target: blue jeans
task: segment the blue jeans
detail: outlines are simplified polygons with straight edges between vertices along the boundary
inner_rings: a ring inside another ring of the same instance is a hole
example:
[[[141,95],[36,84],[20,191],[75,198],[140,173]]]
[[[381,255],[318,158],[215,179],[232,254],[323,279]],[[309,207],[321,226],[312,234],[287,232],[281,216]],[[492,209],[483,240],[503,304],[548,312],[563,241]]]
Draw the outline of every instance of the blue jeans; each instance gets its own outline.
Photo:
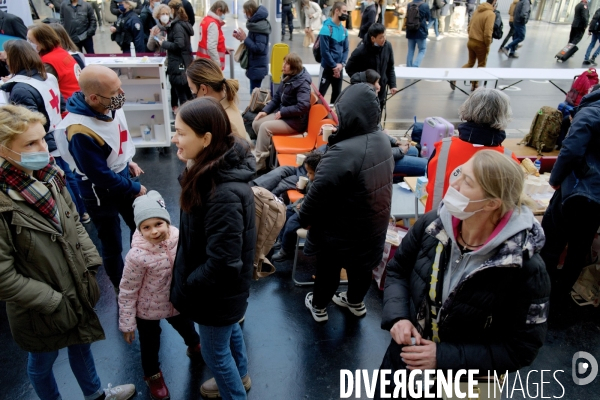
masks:
[[[57,165],[60,168],[64,171],[67,183],[67,188],[72,199],[76,206],[77,211],[80,217],[86,212],[84,201],[82,200],[78,184],[73,172],[70,167],[68,163],[61,157],[54,157]]]
[[[594,47],[596,43],[596,42],[600,40],[600,33],[592,33],[591,41],[589,45],[585,54],[584,60],[589,60],[590,58],[590,54]],[[593,60],[594,59],[600,54],[600,44],[592,56]]]
[[[525,38],[526,32],[526,26],[513,23],[513,31],[514,29],[513,41],[506,46],[505,48],[509,50],[510,54],[514,54],[516,50],[518,44],[522,42]]]
[[[247,356],[245,344],[242,331],[238,322],[232,325],[217,327],[213,326],[199,325],[200,343],[201,341],[203,359],[213,374],[223,400],[237,400],[241,399],[245,400],[247,397],[245,389],[242,383],[242,379],[247,375]]]
[[[407,67],[419,67],[424,57],[426,50],[426,38],[422,39],[408,39]],[[415,46],[418,46],[419,51],[416,59],[413,63],[414,54],[415,50]]]
[[[427,30],[429,30],[433,24],[434,28],[435,36],[438,37],[439,35],[439,22],[437,18],[432,18],[429,22],[428,27],[427,25]]]
[[[407,176],[424,176],[426,171],[427,163],[427,159],[418,157],[418,149],[412,145],[402,159],[396,161],[393,173],[396,174],[404,174]]]
[[[101,387],[101,383],[96,371],[92,353],[90,348],[90,344],[84,344],[80,345],[73,345],[68,347],[68,356],[71,369],[84,395],[85,400],[93,400],[99,398],[104,393]],[[52,369],[54,363],[59,354],[58,350],[49,352],[29,353],[28,357],[27,372],[31,383],[38,397],[42,400],[56,400],[61,399]]]
[[[295,247],[297,239],[296,231],[301,228],[299,220],[299,215],[294,209],[297,205],[291,204],[286,207],[286,221],[284,226],[279,236],[282,248],[286,253],[290,254],[295,251]]]

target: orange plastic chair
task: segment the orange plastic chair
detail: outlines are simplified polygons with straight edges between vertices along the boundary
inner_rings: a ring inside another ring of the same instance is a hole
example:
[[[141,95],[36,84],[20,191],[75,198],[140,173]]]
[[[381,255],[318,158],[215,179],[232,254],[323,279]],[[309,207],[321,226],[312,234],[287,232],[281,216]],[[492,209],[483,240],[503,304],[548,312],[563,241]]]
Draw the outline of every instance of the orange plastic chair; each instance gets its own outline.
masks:
[[[315,148],[319,148],[320,146],[328,144],[328,143],[323,140],[323,136],[319,133],[316,141]],[[327,124],[329,124],[336,125],[334,121],[331,119],[325,119],[321,121],[321,126]]]
[[[301,193],[297,190],[295,189],[291,189],[287,191],[287,194],[291,204],[304,197],[304,194]]]
[[[297,138],[285,136],[274,136],[272,137],[274,147],[277,154],[294,154],[308,152],[314,149],[315,147],[316,140],[320,130],[321,122],[327,115],[327,111],[323,105],[319,104],[315,104],[310,108],[308,122],[307,136],[301,138]]]
[[[278,165],[281,166],[296,166],[296,154],[278,154],[277,157]]]

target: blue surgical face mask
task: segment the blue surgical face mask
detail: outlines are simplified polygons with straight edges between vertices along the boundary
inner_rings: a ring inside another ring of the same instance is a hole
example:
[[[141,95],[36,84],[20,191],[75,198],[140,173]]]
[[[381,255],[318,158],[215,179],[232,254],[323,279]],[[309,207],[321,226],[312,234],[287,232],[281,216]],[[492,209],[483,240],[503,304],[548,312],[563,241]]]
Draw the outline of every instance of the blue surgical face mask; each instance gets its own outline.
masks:
[[[30,152],[18,153],[5,146],[4,147],[8,150],[12,152],[21,156],[21,162],[17,161],[11,158],[8,158],[25,169],[34,171],[42,169],[49,164],[49,151],[34,152]]]
[[[220,19],[224,21],[225,19],[225,14],[222,14],[220,17]]]
[[[118,10],[119,9],[121,13],[125,13],[126,11],[126,9],[123,4],[119,4],[118,6]]]

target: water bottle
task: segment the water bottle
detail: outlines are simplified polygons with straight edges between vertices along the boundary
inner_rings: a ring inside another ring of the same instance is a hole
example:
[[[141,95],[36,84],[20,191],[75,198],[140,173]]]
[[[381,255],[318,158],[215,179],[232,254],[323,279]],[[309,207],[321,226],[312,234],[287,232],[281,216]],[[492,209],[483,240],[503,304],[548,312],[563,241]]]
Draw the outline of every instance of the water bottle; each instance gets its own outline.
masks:
[[[541,166],[541,162],[538,158],[534,163],[534,166],[538,173],[539,173]]]
[[[130,49],[131,57],[136,57],[136,53],[135,46],[133,42],[131,42],[130,45]]]
[[[421,157],[428,157],[428,149],[426,143],[424,143],[421,150]]]

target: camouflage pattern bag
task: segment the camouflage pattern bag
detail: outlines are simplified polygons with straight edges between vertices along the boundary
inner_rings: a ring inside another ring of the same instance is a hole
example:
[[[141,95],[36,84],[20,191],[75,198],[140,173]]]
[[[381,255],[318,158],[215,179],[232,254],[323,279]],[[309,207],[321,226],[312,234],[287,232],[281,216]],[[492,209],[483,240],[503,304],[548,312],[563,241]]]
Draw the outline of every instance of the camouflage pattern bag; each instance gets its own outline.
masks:
[[[542,152],[549,152],[554,150],[558,138],[560,134],[562,121],[562,113],[556,109],[548,106],[543,106],[537,113],[532,123],[529,133],[523,139],[520,144],[525,144],[536,149],[539,155],[542,155]]]

